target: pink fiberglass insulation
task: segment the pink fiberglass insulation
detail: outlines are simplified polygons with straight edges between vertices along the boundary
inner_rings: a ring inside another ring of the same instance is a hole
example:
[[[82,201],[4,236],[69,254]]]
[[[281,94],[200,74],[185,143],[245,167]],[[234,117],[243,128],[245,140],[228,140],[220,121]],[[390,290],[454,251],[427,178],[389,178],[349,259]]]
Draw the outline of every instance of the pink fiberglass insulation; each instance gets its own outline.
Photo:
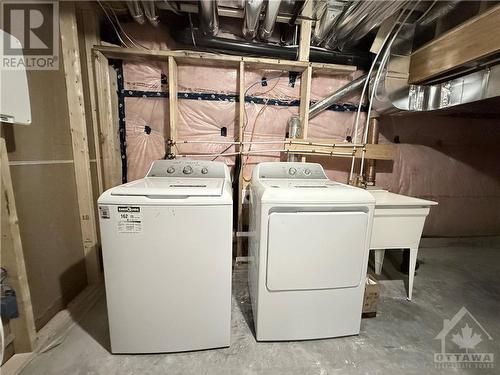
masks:
[[[382,118],[380,143],[392,142],[399,135],[395,161],[377,161],[377,186],[394,192],[439,201],[439,206],[433,208],[425,226],[424,234],[435,236],[491,235],[500,233],[500,186],[499,153],[500,129],[496,120],[472,119],[419,114],[410,116]],[[178,90],[181,95],[178,102],[177,140],[237,141],[238,104],[234,98],[238,91],[238,69],[179,65],[178,73]],[[168,102],[166,98],[126,98],[126,129],[128,181],[143,177],[152,161],[163,157],[165,152],[164,140],[168,138]],[[244,141],[279,141],[285,138],[289,116],[298,114],[298,107],[271,105],[265,103],[245,103],[245,122]],[[245,87],[247,96],[284,101],[298,100],[300,91],[300,75],[292,86],[287,72],[253,70],[245,72]],[[308,138],[329,138],[335,141],[343,141],[353,134],[355,113],[325,111],[309,121]],[[166,64],[147,61],[138,63],[124,63],[125,90],[167,91],[167,85],[161,83],[161,75],[166,73]],[[249,180],[253,166],[260,161],[276,161],[285,156],[276,151],[282,148],[282,144],[256,144],[245,146],[245,150],[272,150],[260,155],[243,155],[244,179]],[[311,88],[311,100],[316,101],[338,89],[360,73],[349,76],[313,76]],[[306,160],[322,163],[329,177],[346,183],[351,163],[351,158],[310,157]],[[181,154],[210,154],[235,151],[235,146],[205,143],[199,144],[179,144],[176,151]],[[184,99],[182,93],[193,93],[234,95],[228,101]],[[139,37],[139,41],[149,48],[168,49],[169,44],[156,40],[150,43],[147,37]],[[357,139],[361,141],[365,119],[362,112]],[[343,103],[358,104],[360,94],[344,99]],[[235,157],[228,156],[216,158],[234,166]],[[267,87],[260,84],[265,76]],[[359,172],[359,161],[354,171]],[[149,134],[145,130],[147,125],[151,130]],[[225,127],[226,136],[220,135]]]
[[[166,132],[168,128],[165,124],[168,118],[168,101],[165,99],[149,98],[125,98],[126,140],[127,172],[127,180],[130,181],[144,177],[151,164],[154,160],[162,159],[165,155],[165,139],[169,136]]]

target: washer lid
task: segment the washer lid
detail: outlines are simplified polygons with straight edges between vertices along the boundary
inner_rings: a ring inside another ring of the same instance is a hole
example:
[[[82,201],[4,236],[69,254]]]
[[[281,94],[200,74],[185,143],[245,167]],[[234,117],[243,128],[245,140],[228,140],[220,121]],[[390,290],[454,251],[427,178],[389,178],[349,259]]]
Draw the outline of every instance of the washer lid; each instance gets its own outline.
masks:
[[[176,197],[201,196],[221,196],[224,185],[224,178],[179,178],[157,177],[147,177],[117,187],[111,190],[111,195],[116,196],[143,196],[171,198]]]

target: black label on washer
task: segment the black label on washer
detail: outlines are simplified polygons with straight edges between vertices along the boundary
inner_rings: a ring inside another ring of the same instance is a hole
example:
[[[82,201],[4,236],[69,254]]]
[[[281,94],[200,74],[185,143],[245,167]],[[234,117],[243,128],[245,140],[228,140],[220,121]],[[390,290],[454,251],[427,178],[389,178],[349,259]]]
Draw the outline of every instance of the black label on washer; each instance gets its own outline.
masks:
[[[118,212],[127,212],[136,213],[140,212],[140,207],[136,206],[118,206]]]

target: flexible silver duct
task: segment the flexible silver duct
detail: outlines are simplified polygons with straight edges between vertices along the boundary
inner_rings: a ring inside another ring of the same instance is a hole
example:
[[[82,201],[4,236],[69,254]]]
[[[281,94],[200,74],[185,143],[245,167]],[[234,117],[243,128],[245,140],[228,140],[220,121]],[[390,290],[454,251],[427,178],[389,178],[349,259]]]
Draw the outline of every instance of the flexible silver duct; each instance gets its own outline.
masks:
[[[141,3],[146,17],[150,23],[152,25],[156,27],[159,23],[159,16],[157,15],[154,1],[146,1],[142,0]]]
[[[288,127],[288,137],[292,139],[300,138],[301,134],[301,127],[300,118],[297,116],[292,116],[289,120],[287,125]],[[299,161],[299,155],[295,154],[288,154],[287,159],[287,161],[291,162],[295,162]]]
[[[333,0],[327,2],[324,7],[323,11],[318,11],[319,18],[315,26],[314,32],[312,38],[314,45],[320,45],[324,41],[333,28],[336,22],[344,10],[346,3],[345,1],[339,1]]]
[[[142,9],[138,1],[126,1],[126,4],[132,17],[134,21],[141,25],[145,24],[145,17]]]
[[[243,32],[243,36],[248,40],[254,39],[257,33],[257,29],[261,11],[264,4],[264,0],[246,0],[245,3],[244,21]]]
[[[218,5],[217,0],[199,0],[199,11],[201,22],[201,27],[205,35],[215,36],[219,30]]]
[[[375,92],[372,107],[380,114],[394,113],[402,111],[410,111],[414,112],[439,110],[500,96],[500,64],[495,65],[472,73],[466,74],[460,77],[436,84],[418,85],[408,85],[410,54],[412,50],[412,38],[415,25],[405,25],[403,31],[391,48],[386,68],[382,73],[379,84],[372,88]]]
[[[267,41],[272,34],[275,25],[279,10],[281,2],[281,0],[267,0],[267,6],[266,11],[264,19],[261,24],[259,36],[262,41]]]
[[[386,19],[407,5],[407,1],[351,1],[339,17],[332,31],[325,41],[324,46],[329,49],[339,48],[341,50],[347,46],[356,43],[373,29],[378,26]]]
[[[447,1],[439,2],[439,4],[433,7],[426,15],[421,21],[420,24],[424,26],[429,24],[446,15],[456,8],[461,1],[462,0],[455,0],[451,1]]]
[[[342,99],[352,93],[360,89],[363,85],[365,81],[367,76],[363,75],[344,86],[329,96],[325,98],[310,106],[309,113],[309,119],[314,117]]]

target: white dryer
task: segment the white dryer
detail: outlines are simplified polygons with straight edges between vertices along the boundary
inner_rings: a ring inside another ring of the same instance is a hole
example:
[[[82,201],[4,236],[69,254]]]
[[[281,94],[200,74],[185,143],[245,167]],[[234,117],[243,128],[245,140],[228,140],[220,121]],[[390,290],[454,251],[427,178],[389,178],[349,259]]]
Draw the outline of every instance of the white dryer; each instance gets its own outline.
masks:
[[[112,353],[145,353],[186,351],[230,346],[231,308],[232,232],[232,198],[230,177],[228,167],[220,162],[184,160],[160,160],[153,163],[146,177],[108,190],[98,200],[111,347]]]
[[[294,163],[273,162],[259,164],[254,168],[251,183],[250,210],[249,283],[256,337],[260,341],[303,340],[359,334],[375,199],[365,190],[331,181],[327,178],[321,165],[314,163]]]

